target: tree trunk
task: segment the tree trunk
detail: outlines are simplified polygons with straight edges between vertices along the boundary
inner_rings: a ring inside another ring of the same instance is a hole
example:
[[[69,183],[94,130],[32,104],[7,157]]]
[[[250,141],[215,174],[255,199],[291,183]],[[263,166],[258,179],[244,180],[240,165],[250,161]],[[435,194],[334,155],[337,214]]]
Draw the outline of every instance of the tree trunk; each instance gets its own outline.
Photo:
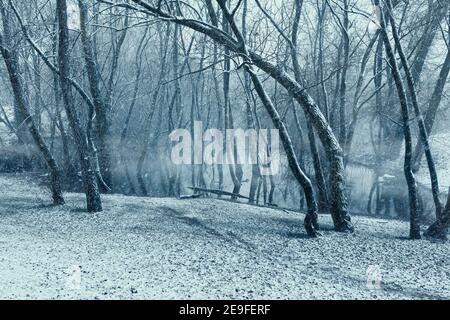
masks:
[[[329,202],[327,190],[320,157],[317,147],[314,129],[310,119],[308,118],[308,114],[305,112],[308,134],[309,145],[313,161],[314,171],[318,194],[318,207],[320,212],[329,212]],[[295,15],[291,41],[292,45],[291,52],[291,56],[295,79],[299,84],[301,81],[300,67],[298,59],[298,46],[297,48],[299,23],[303,6],[303,0],[295,0]],[[325,100],[327,99],[325,95]]]
[[[448,232],[450,225],[450,188],[449,188],[447,197],[447,201],[445,207],[443,211],[440,219],[436,221],[424,232],[424,236],[429,237],[441,239],[447,239]]]
[[[249,55],[246,47],[246,43],[232,16],[228,10],[224,2],[219,2],[219,4],[225,17],[228,21],[233,32],[236,36],[245,55],[244,68],[249,74],[256,91],[271,119],[276,129],[279,130],[280,137],[285,150],[289,165],[294,176],[303,188],[306,198],[308,208],[305,219],[304,225],[308,235],[313,237],[318,235],[318,222],[317,207],[311,182],[301,169],[298,163],[296,155],[289,135],[286,127],[279,115],[278,112],[263,87],[261,82],[252,67],[252,63],[249,59]]]
[[[389,63],[391,68],[400,101],[403,125],[403,129],[405,142],[405,149],[404,172],[408,188],[410,211],[410,239],[421,239],[419,220],[418,222],[418,196],[416,180],[412,171],[412,142],[411,131],[409,121],[409,116],[408,103],[401,76],[398,68],[396,59],[389,38],[386,27],[386,24],[383,10],[379,9],[381,30]],[[375,0],[375,5],[379,7],[379,0]]]
[[[79,157],[87,203],[87,208],[88,212],[98,212],[102,211],[102,203],[97,183],[97,179],[93,165],[92,155],[90,153],[88,138],[82,127],[75,108],[71,87],[69,80],[70,76],[70,60],[69,53],[70,49],[67,10],[67,5],[66,0],[57,0],[57,5],[56,7],[58,19],[59,33],[59,48],[58,52],[59,60],[59,71],[62,93],[67,116],[72,129]]]
[[[347,73],[349,64],[350,50],[350,41],[348,33],[349,26],[348,7],[349,9],[348,0],[343,0],[343,11],[344,17],[342,25],[342,32],[343,54],[343,62],[341,74],[340,93],[339,118],[340,122],[340,143],[342,147],[346,145],[347,134],[346,113],[346,108],[347,102],[346,98],[347,94]]]
[[[432,193],[436,211],[436,219],[439,221],[442,210],[442,206],[439,197],[439,187],[438,178],[428,138],[428,135],[418,102],[417,94],[412,75],[407,58],[403,50],[397,28],[395,18],[394,20],[391,0],[387,0],[387,6],[388,6],[392,31],[397,50],[406,76],[407,83],[419,129],[420,139],[424,147],[426,157],[429,171],[432,189]]]
[[[1,2],[1,14],[3,22],[3,29],[4,37],[0,34],[0,50],[5,62],[8,72],[12,88],[15,101],[21,115],[25,120],[25,125],[28,129],[35,143],[42,155],[47,165],[50,172],[50,183],[54,205],[62,205],[65,203],[62,191],[61,184],[60,170],[50,151],[41,135],[33,118],[28,109],[27,102],[25,98],[23,86],[20,75],[20,69],[16,52],[11,50],[11,37],[9,21],[6,16],[5,8]]]
[[[444,89],[450,70],[450,50],[448,50],[445,60],[440,72],[439,77],[436,83],[431,96],[429,103],[428,108],[425,114],[425,128],[427,133],[430,134],[432,130],[436,116],[442,97]],[[420,167],[421,160],[424,152],[424,145],[420,139],[419,139],[415,148],[413,159],[414,159],[414,167],[413,165],[414,172],[418,172]],[[449,41],[450,39],[450,32],[449,34]]]
[[[100,169],[101,176],[110,189],[112,185],[112,178],[110,146],[111,130],[110,131],[111,123],[110,117],[111,115],[111,105],[109,102],[109,98],[100,90],[101,76],[94,52],[94,46],[90,36],[87,23],[89,19],[88,14],[88,8],[85,0],[78,0],[78,4],[80,11],[80,20],[81,38],[87,75],[89,80],[90,90],[95,108],[96,117],[96,124],[98,140],[98,149]]]

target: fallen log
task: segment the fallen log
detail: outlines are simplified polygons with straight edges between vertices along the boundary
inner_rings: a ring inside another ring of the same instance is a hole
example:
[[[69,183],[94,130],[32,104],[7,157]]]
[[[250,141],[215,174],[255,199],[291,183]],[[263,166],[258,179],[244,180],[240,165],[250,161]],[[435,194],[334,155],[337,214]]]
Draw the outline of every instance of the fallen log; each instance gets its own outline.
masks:
[[[189,189],[194,190],[192,191],[199,192],[210,193],[215,194],[221,196],[227,196],[240,198],[250,200],[250,198],[242,195],[229,192],[215,189],[209,189],[193,187],[189,187]]]
[[[199,198],[203,196],[202,194],[195,194],[193,195],[182,195],[178,198],[181,200],[190,199],[195,199]]]

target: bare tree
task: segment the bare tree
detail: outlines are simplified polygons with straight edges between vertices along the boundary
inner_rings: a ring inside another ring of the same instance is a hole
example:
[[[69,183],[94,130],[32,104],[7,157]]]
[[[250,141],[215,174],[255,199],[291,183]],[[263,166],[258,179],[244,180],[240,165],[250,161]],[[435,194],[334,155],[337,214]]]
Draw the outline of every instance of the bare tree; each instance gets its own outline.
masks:
[[[52,192],[53,202],[56,205],[61,205],[65,203],[62,191],[60,171],[57,163],[44,140],[32,115],[30,114],[28,104],[25,97],[23,85],[20,76],[20,69],[17,54],[13,47],[11,39],[12,36],[10,22],[10,16],[7,15],[5,3],[1,0],[0,4],[0,8],[3,25],[3,35],[0,33],[0,50],[7,68],[14,95],[16,105],[20,112],[25,124],[28,128],[31,135],[36,145],[46,162],[50,172],[50,183]]]
[[[81,167],[87,203],[87,210],[90,212],[97,212],[102,211],[102,203],[98,188],[93,159],[90,149],[88,136],[82,126],[75,107],[72,92],[72,88],[69,81],[70,75],[70,38],[68,26],[67,7],[66,0],[57,0],[57,5],[56,10],[58,18],[59,34],[59,48],[58,52],[59,60],[59,71],[61,87],[66,113],[68,117],[69,123],[73,132]]]
[[[428,139],[428,135],[419,105],[418,101],[417,94],[412,75],[407,58],[404,52],[397,29],[397,25],[393,15],[393,10],[391,0],[387,0],[387,5],[395,44],[405,73],[410,96],[419,128],[420,138],[424,146],[430,177],[434,202],[436,210],[436,219],[439,220],[442,212],[441,204],[439,198],[439,185],[435,165],[431,151],[431,148]],[[413,163],[411,163],[411,170],[413,170]]]
[[[386,27],[386,23],[384,15],[384,11],[380,9],[380,21],[381,30],[386,52],[399,97],[400,101],[402,116],[402,123],[404,135],[405,145],[404,173],[408,187],[410,212],[410,238],[415,239],[421,238],[419,221],[418,220],[418,196],[416,180],[412,171],[412,140],[409,115],[408,102],[402,79],[393,50]],[[377,7],[380,8],[380,1],[378,0],[373,1]]]

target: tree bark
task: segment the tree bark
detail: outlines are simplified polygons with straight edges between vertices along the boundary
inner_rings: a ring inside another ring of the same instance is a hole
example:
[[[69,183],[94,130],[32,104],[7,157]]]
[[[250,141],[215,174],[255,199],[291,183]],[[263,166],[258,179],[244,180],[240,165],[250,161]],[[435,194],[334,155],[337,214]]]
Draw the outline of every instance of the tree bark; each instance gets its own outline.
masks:
[[[1,14],[3,22],[3,29],[4,37],[0,34],[0,50],[5,62],[8,72],[16,105],[18,108],[21,115],[24,119],[25,124],[28,129],[35,144],[41,153],[47,165],[50,172],[50,183],[54,205],[62,205],[65,203],[62,191],[61,182],[60,170],[55,160],[41,135],[33,118],[28,109],[27,102],[24,94],[24,90],[20,75],[20,69],[16,52],[10,48],[11,46],[11,37],[9,21],[6,16],[5,8],[2,0],[0,3],[1,9]]]
[[[345,146],[347,143],[347,125],[346,121],[347,117],[346,115],[347,111],[346,109],[347,101],[346,99],[347,95],[347,73],[349,65],[350,49],[350,41],[348,33],[349,29],[348,4],[348,0],[343,0],[343,14],[344,14],[342,26],[343,59],[342,72],[341,70],[340,97],[339,113],[340,125],[340,142],[341,146]]]
[[[97,183],[97,180],[93,166],[93,162],[88,140],[86,133],[82,127],[76,111],[72,94],[71,85],[69,80],[70,76],[70,62],[69,53],[70,49],[67,10],[67,5],[66,0],[57,0],[57,4],[56,9],[58,18],[59,34],[59,46],[58,50],[59,70],[60,80],[62,93],[67,116],[73,133],[79,157],[87,203],[87,208],[88,212],[98,212],[102,211],[102,203]]]
[[[322,165],[317,146],[315,134],[312,122],[308,117],[309,116],[305,112],[308,133],[308,137],[310,149],[313,161],[314,171],[318,194],[318,207],[320,212],[329,212],[329,199],[324,176]],[[293,26],[291,44],[292,42],[291,55],[295,79],[299,84],[301,81],[300,65],[298,59],[298,32],[300,19],[303,6],[303,0],[295,0],[295,14]],[[325,100],[327,99],[325,95]]]
[[[410,211],[410,239],[421,239],[419,220],[418,222],[418,196],[416,180],[412,170],[412,142],[411,131],[409,121],[409,116],[408,103],[401,76],[398,68],[396,59],[389,38],[386,27],[386,24],[383,10],[380,9],[380,19],[381,31],[388,59],[390,65],[400,101],[403,125],[403,129],[405,144],[405,149],[404,172],[408,188]],[[374,2],[376,6],[380,7],[379,0],[375,0]]]
[[[437,113],[438,109],[440,105],[444,89],[450,70],[450,50],[448,50],[445,60],[440,72],[439,76],[432,93],[429,103],[428,108],[425,114],[425,125],[426,131],[429,135],[431,133]],[[414,162],[414,167],[413,165],[414,172],[418,172],[420,167],[421,160],[424,153],[424,145],[420,139],[417,142],[413,156]],[[449,38],[450,41],[450,35]]]
[[[438,178],[428,138],[428,134],[425,125],[423,117],[419,105],[416,90],[413,80],[413,78],[410,67],[402,46],[398,32],[396,22],[393,15],[392,5],[391,0],[387,0],[388,12],[389,13],[392,31],[397,50],[405,73],[408,87],[413,107],[418,124],[421,142],[424,146],[430,177],[432,189],[432,193],[436,211],[436,219],[439,220],[442,212],[442,206],[439,197],[439,187]]]
[[[441,216],[441,219],[437,220],[424,232],[424,236],[434,238],[443,239],[447,239],[448,231],[450,227],[450,188],[449,188],[447,197],[447,201],[444,209]]]
[[[100,169],[101,176],[110,189],[112,185],[111,152],[110,150],[111,126],[111,107],[110,100],[102,91],[100,87],[101,80],[101,76],[94,52],[94,46],[89,34],[88,25],[88,8],[85,0],[78,0],[78,4],[80,11],[80,20],[81,38],[87,75],[89,80],[90,90],[95,108],[96,118],[96,124],[98,140],[98,149]]]

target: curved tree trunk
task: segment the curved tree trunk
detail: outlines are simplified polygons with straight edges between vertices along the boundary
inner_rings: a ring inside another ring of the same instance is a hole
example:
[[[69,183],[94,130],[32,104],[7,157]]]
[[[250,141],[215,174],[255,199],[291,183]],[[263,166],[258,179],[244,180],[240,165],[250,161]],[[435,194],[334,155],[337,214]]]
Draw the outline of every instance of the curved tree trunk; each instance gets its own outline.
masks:
[[[9,19],[6,15],[5,8],[2,2],[1,14],[3,22],[3,29],[4,37],[0,34],[0,50],[5,62],[8,72],[17,108],[24,119],[25,124],[28,128],[32,138],[42,155],[47,165],[50,172],[50,183],[54,205],[62,205],[65,203],[62,191],[61,182],[60,170],[56,162],[44,140],[42,137],[34,120],[28,109],[27,102],[24,95],[24,90],[20,75],[20,69],[16,52],[10,49],[11,39]]]
[[[398,68],[396,59],[389,38],[386,27],[386,24],[383,10],[379,10],[380,14],[380,18],[381,30],[386,52],[390,65],[400,101],[402,117],[403,130],[405,142],[405,149],[404,172],[408,188],[410,211],[410,239],[421,239],[419,220],[418,222],[418,194],[416,181],[412,169],[412,139],[409,121],[409,116],[408,103],[401,76]],[[375,5],[379,7],[379,0],[375,0]]]
[[[420,139],[424,147],[426,157],[429,171],[432,189],[432,193],[436,211],[436,219],[439,220],[442,212],[442,206],[439,197],[439,187],[438,178],[433,157],[431,152],[431,148],[429,144],[428,135],[420,108],[419,107],[416,90],[408,61],[402,47],[397,29],[396,22],[393,16],[391,0],[387,0],[388,12],[389,12],[392,31],[397,50],[400,57],[404,72],[405,72],[407,83],[419,129]]]
[[[228,21],[233,32],[236,36],[245,55],[244,58],[245,59],[244,68],[249,74],[255,89],[264,106],[269,114],[276,129],[278,129],[283,146],[285,150],[290,168],[293,174],[304,190],[308,209],[306,215],[304,223],[305,228],[309,236],[317,236],[318,224],[317,206],[311,182],[301,169],[298,162],[291,140],[286,127],[279,114],[263,87],[261,82],[256,74],[253,70],[246,46],[246,42],[236,24],[233,17],[228,10],[224,2],[219,2],[219,4],[225,17]]]

